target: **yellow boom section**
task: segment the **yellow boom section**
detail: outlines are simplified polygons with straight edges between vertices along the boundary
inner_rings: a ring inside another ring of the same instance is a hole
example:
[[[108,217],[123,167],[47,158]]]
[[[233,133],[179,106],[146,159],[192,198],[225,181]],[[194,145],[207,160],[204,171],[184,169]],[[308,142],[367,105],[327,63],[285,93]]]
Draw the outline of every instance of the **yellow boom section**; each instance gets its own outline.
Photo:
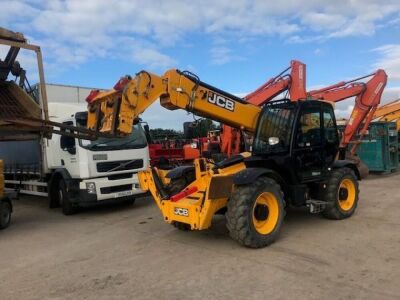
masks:
[[[398,111],[400,111],[400,99],[398,99],[394,101],[386,104],[382,106],[378,107],[373,116],[373,119],[384,117],[387,115],[389,115]]]
[[[382,106],[377,109],[374,114],[373,117],[374,120],[385,121],[396,121],[397,125],[397,129],[400,130],[400,99],[396,99],[398,100],[393,101]]]
[[[99,130],[106,133],[119,134],[129,134],[132,129],[132,125],[135,119],[148,108],[151,104],[159,99],[162,106],[170,110],[182,109],[207,118],[250,132],[254,132],[261,108],[246,102],[240,98],[200,81],[194,74],[172,69],[160,76],[144,71],[139,72],[134,78],[122,79],[113,90],[100,93],[89,101],[88,128],[94,130]]]

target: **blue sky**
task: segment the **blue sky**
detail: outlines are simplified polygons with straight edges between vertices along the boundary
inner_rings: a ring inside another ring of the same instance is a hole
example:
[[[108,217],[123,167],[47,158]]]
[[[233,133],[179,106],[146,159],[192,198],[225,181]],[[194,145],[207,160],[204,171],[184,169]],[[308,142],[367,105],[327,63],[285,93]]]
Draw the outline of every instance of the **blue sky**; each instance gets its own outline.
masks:
[[[197,74],[204,81],[227,91],[241,94],[249,92],[288,66],[291,59],[302,60],[307,66],[307,88],[327,85],[369,73],[378,68],[384,68],[389,75],[389,82],[385,92],[383,101],[393,100],[400,97],[400,1],[358,0],[340,0],[332,1],[310,0],[253,1],[229,0],[180,1],[92,0],[81,1],[35,0],[0,0],[1,7],[0,26],[24,33],[30,41],[42,46],[47,82],[104,88],[112,87],[120,76],[144,69],[161,74],[169,68],[187,69]],[[169,127],[181,129],[183,120],[193,120],[184,112],[170,112],[155,104],[143,117],[154,127]],[[350,100],[337,105],[338,115],[345,116],[352,109]],[[28,69],[33,67],[32,57],[22,55],[21,59]]]

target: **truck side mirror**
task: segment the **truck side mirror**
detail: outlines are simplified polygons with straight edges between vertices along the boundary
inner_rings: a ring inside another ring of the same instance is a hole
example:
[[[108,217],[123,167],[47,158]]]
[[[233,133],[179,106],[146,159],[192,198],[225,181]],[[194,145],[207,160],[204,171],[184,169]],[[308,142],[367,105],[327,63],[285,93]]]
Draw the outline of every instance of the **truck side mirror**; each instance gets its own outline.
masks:
[[[150,133],[149,125],[147,124],[146,123],[143,127],[146,133]]]
[[[62,150],[67,151],[72,155],[76,155],[76,151],[75,138],[67,136],[62,136],[60,139],[60,146]]]

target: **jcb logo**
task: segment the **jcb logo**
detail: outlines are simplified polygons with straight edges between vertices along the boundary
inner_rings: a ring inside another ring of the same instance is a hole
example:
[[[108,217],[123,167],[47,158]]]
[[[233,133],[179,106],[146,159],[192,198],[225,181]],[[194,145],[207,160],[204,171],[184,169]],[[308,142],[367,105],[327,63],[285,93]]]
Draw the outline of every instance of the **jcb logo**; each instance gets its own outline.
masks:
[[[215,93],[209,92],[208,97],[208,102],[230,111],[234,111],[235,105],[235,103],[231,100]]]
[[[189,212],[188,209],[175,207],[174,210],[174,214],[176,215],[188,217],[189,216]]]

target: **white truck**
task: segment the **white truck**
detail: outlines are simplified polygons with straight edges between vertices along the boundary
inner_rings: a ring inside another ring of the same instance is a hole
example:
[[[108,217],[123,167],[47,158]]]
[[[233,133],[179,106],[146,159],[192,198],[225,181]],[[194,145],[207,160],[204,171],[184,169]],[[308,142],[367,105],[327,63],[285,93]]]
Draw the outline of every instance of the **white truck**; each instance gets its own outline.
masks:
[[[51,139],[42,138],[37,140],[0,142],[0,156],[4,161],[4,170],[6,187],[16,190],[20,193],[48,197],[50,208],[61,206],[64,214],[68,215],[74,213],[79,206],[86,206],[112,200],[128,200],[133,202],[136,196],[143,193],[139,186],[137,172],[148,168],[149,162],[149,152],[145,133],[140,123],[135,125],[131,135],[121,138],[100,138],[94,141],[82,140],[76,138],[54,134]],[[48,103],[50,120],[73,126],[86,126],[87,113],[84,106],[76,104]]]

